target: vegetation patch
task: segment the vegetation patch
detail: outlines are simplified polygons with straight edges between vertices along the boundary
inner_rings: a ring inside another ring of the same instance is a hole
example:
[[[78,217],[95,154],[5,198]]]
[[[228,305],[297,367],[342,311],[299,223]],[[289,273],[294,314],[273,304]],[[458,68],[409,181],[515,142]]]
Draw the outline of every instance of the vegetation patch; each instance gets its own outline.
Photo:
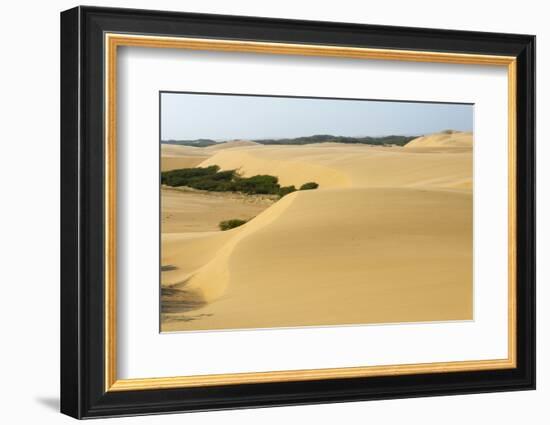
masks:
[[[173,187],[180,187],[185,186],[200,190],[223,192],[239,192],[247,194],[262,194],[277,195],[282,197],[297,190],[294,185],[290,186],[281,187],[277,177],[269,175],[257,175],[249,177],[243,177],[238,174],[236,170],[232,170],[220,171],[220,167],[216,165],[206,167],[188,168],[166,171],[161,173],[161,184]],[[317,183],[311,182],[301,186],[314,185],[316,187],[307,187],[313,189],[318,187]]]
[[[394,135],[379,137],[372,137],[368,136],[364,137],[356,137],[338,136],[326,134],[320,134],[311,136],[283,139],[271,139],[253,140],[257,143],[267,145],[304,145],[318,143],[324,143],[331,142],[349,144],[363,144],[383,146],[392,145],[402,146],[417,137]]]
[[[190,146],[203,148],[219,144],[217,142],[211,139],[197,139],[195,140],[163,140],[162,143],[164,144],[173,145]]]
[[[246,223],[247,221],[248,220],[236,219],[230,219],[232,220],[220,221],[219,226],[220,230],[224,231],[232,229],[240,226]]]
[[[317,189],[319,186],[319,184],[315,182],[308,182],[304,184],[300,187],[300,190],[308,190]]]
[[[288,194],[296,191],[296,189],[294,185],[289,186],[281,187],[279,191],[279,195],[282,197]]]

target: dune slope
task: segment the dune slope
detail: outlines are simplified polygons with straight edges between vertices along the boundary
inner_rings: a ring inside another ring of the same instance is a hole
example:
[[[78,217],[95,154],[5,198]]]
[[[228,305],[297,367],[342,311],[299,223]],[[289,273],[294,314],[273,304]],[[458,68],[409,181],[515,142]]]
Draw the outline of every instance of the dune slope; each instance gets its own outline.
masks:
[[[449,132],[438,133],[420,137],[413,140],[405,145],[405,149],[418,148],[472,148],[473,144],[473,134],[470,132],[465,132],[447,131]]]
[[[205,148],[208,151],[216,151],[235,148],[237,147],[254,146],[258,145],[258,143],[248,140],[233,140],[226,142],[220,143],[216,145],[212,145]]]
[[[397,147],[376,147],[365,145],[346,145],[321,147],[314,145],[304,146],[266,146],[237,148],[218,152],[202,162],[199,166],[219,165],[223,170],[236,169],[245,176],[260,174],[270,174],[278,177],[281,185],[300,185],[309,181],[318,182],[322,188],[347,187],[452,187],[458,182],[472,182],[472,158],[471,149],[448,149],[442,152],[435,152]]]
[[[187,318],[202,316],[201,320],[184,322],[166,315],[162,330],[209,329],[222,329],[254,327],[325,325],[337,324],[470,319],[472,314],[472,236],[471,195],[453,190],[430,191],[415,189],[362,189],[338,189],[297,193],[286,198],[286,205],[277,205],[279,211],[266,210],[264,219],[227,232],[209,234],[202,241],[214,255],[209,256],[195,244],[175,244],[179,250],[172,262],[177,266],[185,264],[195,271],[182,276],[187,280],[182,288],[196,291],[207,305],[181,315]],[[169,257],[172,249],[168,244],[163,251]]]
[[[167,171],[175,169],[195,167],[210,156],[211,154],[202,148],[193,147],[191,146],[175,145],[161,144],[161,171]]]

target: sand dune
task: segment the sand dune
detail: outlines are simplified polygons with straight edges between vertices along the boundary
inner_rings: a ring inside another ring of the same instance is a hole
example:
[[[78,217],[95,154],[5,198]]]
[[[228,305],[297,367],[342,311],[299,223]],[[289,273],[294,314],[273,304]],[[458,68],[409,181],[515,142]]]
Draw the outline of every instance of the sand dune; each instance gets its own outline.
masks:
[[[406,149],[417,148],[466,148],[471,149],[473,145],[473,134],[470,132],[463,132],[447,131],[449,132],[438,133],[417,138],[409,142],[405,147]]]
[[[208,146],[206,149],[209,151],[215,151],[235,148],[238,147],[253,146],[258,145],[258,143],[248,140],[234,140],[214,145]]]
[[[190,146],[161,144],[161,171],[168,171],[176,169],[196,167],[216,152],[241,147],[254,146],[259,144],[254,142],[245,140],[239,140],[222,143],[204,148]]]
[[[229,218],[248,220],[256,216],[274,203],[273,197],[259,195],[255,196],[227,193],[207,193],[200,191],[187,191],[173,188],[161,187],[161,230],[162,234],[171,233],[218,231],[220,222]]]
[[[199,166],[218,165],[223,169],[238,169],[243,175],[268,174],[278,176],[281,185],[300,185],[309,181],[318,182],[322,188],[351,187],[455,187],[458,181],[471,186],[472,168],[472,158],[471,149],[461,150],[452,149],[442,152],[436,152],[397,147],[378,147],[366,145],[346,145],[321,144],[300,146],[261,146],[238,148],[217,152],[202,162]]]
[[[213,222],[236,207],[231,201],[166,198],[166,208],[176,214],[162,236],[163,331],[276,327],[418,321],[460,320],[472,318],[472,149],[463,146],[449,147],[452,143],[441,135],[416,140],[413,147],[377,147],[362,145],[323,144],[300,146],[240,146],[215,152],[199,165],[204,166],[215,164],[225,169],[239,169],[244,175],[263,174],[277,175],[283,185],[317,181],[320,189],[292,193],[270,206],[245,225],[225,232],[209,231],[190,233],[185,226],[193,225],[193,217],[211,214]],[[454,134],[462,144],[467,142],[467,135]]]
[[[168,242],[163,250],[181,275],[171,283],[184,282],[176,287],[194,294],[205,306],[174,316],[166,315],[163,330],[170,330],[286,326],[329,325],[338,324],[471,319],[472,315],[471,247],[472,237],[471,195],[453,191],[427,191],[416,189],[360,189],[337,189],[296,193],[288,196],[246,225],[228,232],[206,234],[198,243],[173,244],[180,250],[176,255]],[[190,321],[179,321],[183,316]]]
[[[209,157],[212,154],[201,148],[193,147],[189,146],[161,144],[161,171],[167,171],[175,169],[195,167]]]
[[[230,231],[226,232],[214,231],[210,232],[180,233],[163,233],[162,236],[162,279],[163,287],[177,287],[182,286],[191,275],[211,260],[219,249],[235,234]]]

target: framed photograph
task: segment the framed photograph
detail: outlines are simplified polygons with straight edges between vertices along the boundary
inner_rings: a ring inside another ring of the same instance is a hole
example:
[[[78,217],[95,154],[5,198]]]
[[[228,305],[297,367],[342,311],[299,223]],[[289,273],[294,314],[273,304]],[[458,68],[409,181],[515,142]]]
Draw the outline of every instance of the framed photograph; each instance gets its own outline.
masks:
[[[61,13],[61,190],[62,194],[61,365],[61,412],[80,418],[535,389],[535,150],[535,36],[88,7],[78,7]]]

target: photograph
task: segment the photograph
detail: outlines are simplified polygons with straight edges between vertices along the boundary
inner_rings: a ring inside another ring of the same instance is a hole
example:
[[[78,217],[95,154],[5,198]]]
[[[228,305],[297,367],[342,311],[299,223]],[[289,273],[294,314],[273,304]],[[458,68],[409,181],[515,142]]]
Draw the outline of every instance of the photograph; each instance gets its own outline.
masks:
[[[159,92],[160,135],[160,330],[167,332],[338,326],[473,320],[473,202],[474,104],[467,103],[422,102],[397,99],[352,99],[264,95],[236,93]]]
[[[256,409],[236,416],[238,422],[278,406],[292,406],[293,423],[299,406],[337,403],[349,410],[352,402],[371,401],[370,408],[354,416],[412,421],[411,409],[395,409],[402,399],[431,398],[431,403],[468,401],[470,408],[433,407],[444,413],[452,410],[460,423],[468,422],[467,412],[499,412],[504,420],[535,412],[545,393],[522,394],[525,403],[503,403],[506,392],[536,389],[537,369],[536,238],[536,34],[544,30],[540,13],[521,20],[522,9],[498,12],[504,17],[495,24],[493,9],[472,14],[468,6],[434,18],[392,6],[384,16],[336,5],[330,14],[292,2],[292,7],[263,16],[259,10],[217,7],[177,10],[76,6],[62,11],[50,34],[61,62],[50,70],[56,84],[27,78],[38,103],[51,104],[53,94],[39,92],[59,88],[60,108],[41,108],[36,128],[56,127],[61,149],[53,149],[38,137],[35,159],[57,176],[61,202],[52,210],[60,227],[60,262],[35,249],[38,272],[54,266],[60,273],[60,290],[32,301],[58,311],[54,336],[41,331],[28,340],[37,346],[46,338],[59,344],[41,364],[51,379],[35,370],[40,388],[54,381],[60,413],[79,419],[210,411]],[[30,182],[6,180],[14,191],[37,187],[12,213],[17,216],[57,199],[36,185],[36,165],[31,173],[9,172]],[[27,142],[5,144],[15,154],[5,155],[16,167]],[[13,108],[28,112],[28,101],[14,83]],[[10,140],[19,140],[30,122],[26,112]],[[19,234],[12,251],[27,254],[28,241]],[[49,49],[34,49],[29,61],[56,55]],[[33,223],[48,231],[57,228],[28,218],[20,230]],[[21,304],[8,297],[15,310],[7,316],[20,317]],[[41,245],[51,245],[53,236],[35,238]],[[47,392],[38,392],[44,405],[53,403]],[[16,410],[28,411],[28,398],[23,397]],[[425,401],[415,415],[425,420]],[[23,328],[34,329],[36,316]],[[17,274],[25,267],[7,267]]]

